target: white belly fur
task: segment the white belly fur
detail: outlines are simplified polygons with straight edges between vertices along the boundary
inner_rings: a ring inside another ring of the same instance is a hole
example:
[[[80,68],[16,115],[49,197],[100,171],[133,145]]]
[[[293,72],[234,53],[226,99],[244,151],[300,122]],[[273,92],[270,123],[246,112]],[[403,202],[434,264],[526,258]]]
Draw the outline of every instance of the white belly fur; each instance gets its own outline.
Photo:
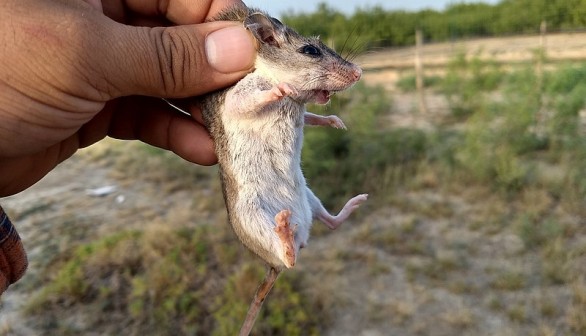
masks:
[[[271,105],[271,109],[250,116],[236,117],[228,111],[224,111],[222,117],[228,142],[229,153],[233,153],[230,159],[230,168],[237,184],[238,196],[233,206],[235,219],[247,228],[240,230],[236,229],[237,235],[249,235],[244,241],[254,241],[275,256],[283,254],[282,244],[275,244],[279,239],[275,231],[275,215],[283,210],[291,210],[291,227],[298,226],[295,233],[296,253],[301,244],[306,245],[313,218],[307,196],[306,183],[300,167],[300,155],[303,138],[303,106],[284,99],[281,103]],[[300,109],[291,117],[284,118],[279,110],[284,108],[293,108]],[[279,259],[272,264],[283,264]]]

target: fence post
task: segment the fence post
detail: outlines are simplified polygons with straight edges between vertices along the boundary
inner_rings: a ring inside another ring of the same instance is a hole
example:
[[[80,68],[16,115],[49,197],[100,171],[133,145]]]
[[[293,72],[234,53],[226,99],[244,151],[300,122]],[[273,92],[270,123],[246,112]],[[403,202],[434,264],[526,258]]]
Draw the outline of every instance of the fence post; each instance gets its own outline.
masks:
[[[546,44],[547,24],[545,20],[543,20],[540,25],[540,43],[539,48],[536,55],[537,59],[536,70],[536,77],[539,92],[540,96],[542,95],[543,83],[544,63],[546,56]]]
[[[535,54],[536,60],[536,78],[537,92],[539,105],[535,117],[535,123],[536,131],[541,135],[546,132],[546,122],[547,117],[544,105],[544,63],[547,55],[546,46],[547,23],[544,19],[540,25],[540,34],[539,47]]]
[[[540,25],[540,44],[541,48],[545,49],[545,40],[547,32],[547,22],[544,20],[543,19]]]
[[[416,82],[416,86],[418,95],[419,105],[419,112],[423,114],[427,114],[427,108],[425,102],[424,87],[424,83],[423,66],[421,58],[421,50],[423,42],[423,38],[421,30],[417,28],[416,33],[416,37],[415,60]]]

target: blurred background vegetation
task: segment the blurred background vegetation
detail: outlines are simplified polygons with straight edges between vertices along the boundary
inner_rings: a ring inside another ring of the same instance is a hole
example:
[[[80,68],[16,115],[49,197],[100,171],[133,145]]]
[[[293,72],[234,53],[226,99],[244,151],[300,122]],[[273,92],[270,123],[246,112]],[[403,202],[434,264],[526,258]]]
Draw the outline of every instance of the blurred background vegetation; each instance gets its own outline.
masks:
[[[536,46],[531,58],[513,65],[453,49],[445,66],[424,76],[429,112],[418,111],[414,71],[401,71],[392,87],[376,85],[368,77],[349,91],[337,94],[327,106],[308,106],[308,111],[341,116],[349,130],[306,128],[302,168],[310,186],[329,209],[338,210],[350,196],[368,191],[370,200],[340,229],[333,233],[316,223],[311,241],[295,269],[284,273],[274,288],[255,327],[255,335],[390,335],[586,335],[586,58],[586,49],[579,60],[549,62],[547,51]],[[62,239],[37,251],[44,261],[33,261],[39,271],[14,288],[29,295],[22,320],[42,334],[139,334],[232,335],[238,330],[251,297],[264,272],[262,263],[242,248],[227,225],[216,169],[193,166],[168,153],[135,143],[106,142],[79,154],[79,164],[108,168],[110,177],[128,188],[139,180],[151,188],[139,196],[167,204],[160,210],[130,208],[116,217],[120,227],[98,232],[101,221],[67,217],[67,226],[52,239]],[[346,16],[321,3],[315,13],[288,13],[283,20],[305,34],[319,35],[352,53],[374,48],[414,45],[414,30],[421,27],[428,42],[538,32],[543,19],[553,31],[586,29],[586,1],[505,0],[497,4],[452,4],[444,11],[401,12],[374,8]],[[30,215],[53,205],[15,211],[17,221],[40,221]],[[4,326],[6,334],[18,334],[18,327]],[[64,222],[65,215],[55,215],[53,224]],[[76,225],[86,231],[71,231]]]
[[[403,11],[391,11],[378,7],[357,10],[354,14],[348,16],[324,3],[320,4],[314,13],[298,13],[294,12],[283,15],[283,21],[305,35],[319,36],[326,41],[331,41],[339,49],[346,44],[348,37],[356,37],[358,41],[357,47],[360,51],[377,47],[407,46],[415,43],[414,30],[419,29],[423,30],[426,41],[436,42],[475,37],[487,37],[531,33],[539,32],[540,23],[545,20],[551,30],[556,31],[583,29],[586,25],[586,3],[581,0],[504,0],[494,5],[483,3],[464,3],[454,2],[441,11],[433,10],[422,10],[417,12]]]

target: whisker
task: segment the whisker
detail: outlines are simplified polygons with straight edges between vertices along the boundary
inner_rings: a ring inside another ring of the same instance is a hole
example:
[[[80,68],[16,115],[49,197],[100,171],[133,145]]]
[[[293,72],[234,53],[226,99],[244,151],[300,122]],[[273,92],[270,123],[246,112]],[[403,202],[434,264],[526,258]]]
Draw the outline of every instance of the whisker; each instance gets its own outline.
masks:
[[[319,75],[311,78],[302,85],[301,90],[303,90],[307,88],[317,82],[322,80],[327,79],[327,75],[323,74],[324,75]]]
[[[343,55],[343,53],[347,44],[347,43],[352,35],[353,35],[357,28],[357,24],[354,26],[351,31],[347,36],[340,51],[339,52],[340,55]]]
[[[321,76],[317,76],[313,78],[312,78],[303,84],[302,89],[304,89],[317,82],[323,80],[327,78],[327,76],[323,75],[319,75]]]
[[[362,53],[366,46],[367,42],[361,42],[363,43],[356,44],[354,45],[347,56],[346,60],[348,61],[352,61],[353,60]]]
[[[357,45],[356,43],[357,39],[356,39],[353,44],[345,55],[344,54],[344,59],[347,61],[351,61],[355,56],[358,52],[359,49],[361,49],[362,45]]]
[[[191,116],[191,114],[185,110],[176,105],[169,100],[165,98],[160,98],[170,106],[176,110],[188,116]]]

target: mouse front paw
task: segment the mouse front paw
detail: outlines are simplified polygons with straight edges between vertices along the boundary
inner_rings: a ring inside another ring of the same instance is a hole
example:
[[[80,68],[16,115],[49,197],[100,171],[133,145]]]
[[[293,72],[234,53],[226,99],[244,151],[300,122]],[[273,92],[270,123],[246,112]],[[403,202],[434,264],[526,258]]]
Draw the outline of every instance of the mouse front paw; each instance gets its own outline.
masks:
[[[343,121],[336,115],[324,116],[319,115],[308,112],[305,112],[304,117],[304,122],[306,125],[321,126],[327,126],[332,127],[338,129],[347,129]]]
[[[285,97],[290,96],[294,96],[298,95],[298,91],[295,87],[290,84],[283,82],[282,82],[274,86],[270,91],[269,101],[277,101],[282,99]]]
[[[342,129],[346,130],[347,128],[343,121],[337,116],[335,115],[331,115],[326,117],[327,121],[328,121],[328,125],[334,128],[338,129]]]

